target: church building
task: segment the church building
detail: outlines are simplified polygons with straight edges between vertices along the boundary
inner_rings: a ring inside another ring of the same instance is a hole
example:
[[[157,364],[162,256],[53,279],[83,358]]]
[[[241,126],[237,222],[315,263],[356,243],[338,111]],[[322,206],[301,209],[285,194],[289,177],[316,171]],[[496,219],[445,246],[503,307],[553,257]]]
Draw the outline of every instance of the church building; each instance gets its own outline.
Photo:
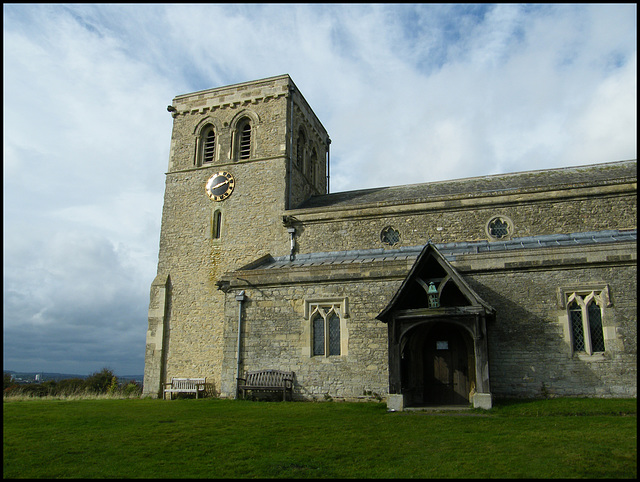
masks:
[[[151,285],[143,395],[157,398],[172,377],[205,377],[210,395],[236,398],[238,377],[251,370],[273,369],[294,372],[294,400],[385,400],[392,409],[429,405],[461,405],[490,408],[495,398],[567,396],[637,397],[637,174],[634,160],[343,192],[329,193],[331,138],[288,74],[274,77],[177,96],[168,109],[174,119],[161,228],[157,276]]]

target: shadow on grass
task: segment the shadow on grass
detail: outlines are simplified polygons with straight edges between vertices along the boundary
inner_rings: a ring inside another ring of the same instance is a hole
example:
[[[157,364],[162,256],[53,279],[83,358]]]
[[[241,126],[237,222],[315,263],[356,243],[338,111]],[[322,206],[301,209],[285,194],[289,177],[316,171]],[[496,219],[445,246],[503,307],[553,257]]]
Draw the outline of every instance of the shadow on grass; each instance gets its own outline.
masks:
[[[534,399],[515,399],[503,398],[494,400],[493,408],[488,413],[499,415],[540,416],[578,416],[601,415],[617,415],[624,416],[637,414],[637,399],[626,399],[576,398],[560,398]]]

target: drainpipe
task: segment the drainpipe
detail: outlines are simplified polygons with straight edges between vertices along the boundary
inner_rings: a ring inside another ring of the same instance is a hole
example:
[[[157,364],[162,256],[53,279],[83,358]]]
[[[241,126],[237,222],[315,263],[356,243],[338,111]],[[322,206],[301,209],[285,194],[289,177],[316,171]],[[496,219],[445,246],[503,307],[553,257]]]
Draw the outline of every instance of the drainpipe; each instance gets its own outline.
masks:
[[[294,257],[295,245],[296,245],[295,241],[295,237],[296,229],[293,227],[287,228],[290,235],[291,244],[290,247],[290,261],[294,261]]]
[[[238,327],[237,350],[237,357],[236,380],[236,398],[239,398],[239,392],[238,388],[239,382],[238,380],[240,373],[241,355],[240,357],[241,341],[241,332],[242,310],[242,304],[245,299],[245,291],[243,290],[235,296],[238,303]]]
[[[329,173],[330,165],[330,147],[331,141],[328,137],[327,142],[326,164],[326,193],[328,194],[330,191],[330,184],[329,186],[330,178],[330,171]]]

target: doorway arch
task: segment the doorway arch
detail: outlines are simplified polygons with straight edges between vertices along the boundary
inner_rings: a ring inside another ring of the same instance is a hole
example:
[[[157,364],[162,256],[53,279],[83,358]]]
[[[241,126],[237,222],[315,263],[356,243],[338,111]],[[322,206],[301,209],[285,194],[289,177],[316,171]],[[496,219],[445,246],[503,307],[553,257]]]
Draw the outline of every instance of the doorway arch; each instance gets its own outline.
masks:
[[[456,324],[439,321],[419,323],[406,332],[401,343],[401,392],[404,394],[407,406],[436,405],[468,405],[471,400],[471,394],[475,387],[475,357],[473,340],[466,329]]]

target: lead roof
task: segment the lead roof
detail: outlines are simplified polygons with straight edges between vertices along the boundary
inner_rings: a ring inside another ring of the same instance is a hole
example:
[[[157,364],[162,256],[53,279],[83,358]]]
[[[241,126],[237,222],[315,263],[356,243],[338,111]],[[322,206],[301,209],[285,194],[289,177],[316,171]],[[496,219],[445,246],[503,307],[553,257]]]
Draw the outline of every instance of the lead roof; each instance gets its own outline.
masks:
[[[549,248],[567,246],[579,246],[637,241],[637,230],[622,231],[618,230],[605,230],[599,231],[564,234],[542,235],[518,238],[502,241],[485,241],[442,243],[433,243],[440,253],[449,261],[453,261],[459,255],[493,252],[502,252],[526,249]],[[414,246],[395,248],[384,248],[300,254],[293,256],[267,257],[259,263],[255,263],[243,269],[266,269],[287,268],[372,262],[377,261],[394,261],[416,259],[425,245]]]

